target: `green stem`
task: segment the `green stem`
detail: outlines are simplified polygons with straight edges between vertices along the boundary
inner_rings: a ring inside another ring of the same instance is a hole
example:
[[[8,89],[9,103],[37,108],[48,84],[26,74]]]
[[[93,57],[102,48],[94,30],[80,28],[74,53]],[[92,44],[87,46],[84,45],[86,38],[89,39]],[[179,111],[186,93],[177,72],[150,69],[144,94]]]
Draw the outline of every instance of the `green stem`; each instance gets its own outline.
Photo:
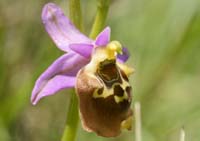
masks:
[[[79,121],[78,108],[78,100],[74,91],[71,94],[71,98],[69,107],[68,111],[66,124],[62,138],[62,140],[60,141],[75,141],[76,137],[77,129]]]
[[[66,124],[61,141],[75,141],[76,137],[77,129],[79,121],[78,108],[78,100],[76,96],[75,92],[74,90],[71,94],[71,98],[69,107],[68,111]],[[70,18],[71,20],[80,31],[82,31],[83,30],[82,19],[81,9],[80,0],[69,0],[69,8]]]
[[[110,3],[110,0],[99,0],[97,10],[96,16],[94,21],[90,35],[90,38],[94,39],[100,32],[103,28],[104,27],[108,12]]]
[[[82,14],[81,9],[80,0],[69,0],[69,15],[71,20],[80,31],[84,30],[83,29]]]

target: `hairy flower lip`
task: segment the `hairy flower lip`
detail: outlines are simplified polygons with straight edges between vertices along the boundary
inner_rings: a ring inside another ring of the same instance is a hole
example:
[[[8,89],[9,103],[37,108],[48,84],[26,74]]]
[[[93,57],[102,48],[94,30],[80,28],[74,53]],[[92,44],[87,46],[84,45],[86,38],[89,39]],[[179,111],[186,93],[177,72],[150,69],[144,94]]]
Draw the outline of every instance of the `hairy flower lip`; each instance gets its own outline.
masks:
[[[121,129],[126,129],[130,130],[131,126],[131,122],[132,110],[130,109],[130,105],[132,100],[131,95],[131,87],[129,83],[128,78],[125,73],[124,70],[120,70],[119,66],[116,63],[116,55],[114,60],[105,60],[101,58],[99,62],[99,57],[103,52],[109,54],[109,45],[104,48],[98,47],[95,51],[91,60],[89,64],[88,64],[78,72],[76,82],[75,89],[76,87],[76,93],[79,99],[80,117],[81,117],[82,125],[85,130],[90,132],[92,131],[101,136],[108,137],[116,137],[121,133]],[[106,75],[110,76],[108,82]],[[111,50],[114,52],[116,50]]]

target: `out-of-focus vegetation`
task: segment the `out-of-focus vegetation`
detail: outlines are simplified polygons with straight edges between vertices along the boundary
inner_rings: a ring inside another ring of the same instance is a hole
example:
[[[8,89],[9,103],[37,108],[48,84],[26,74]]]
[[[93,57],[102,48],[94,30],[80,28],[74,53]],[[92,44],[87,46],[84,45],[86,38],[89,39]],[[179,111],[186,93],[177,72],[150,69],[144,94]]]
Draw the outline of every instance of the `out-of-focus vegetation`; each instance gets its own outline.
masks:
[[[195,141],[200,141],[200,53],[200,0],[113,0],[109,13],[107,25],[110,25],[112,29],[112,39],[119,40],[130,49],[131,58],[128,64],[135,67],[135,73],[131,80],[133,88],[133,97],[134,101],[140,101],[142,108],[142,123],[143,129],[142,135],[143,141],[171,141],[178,140],[180,128],[184,125],[186,133],[186,140]],[[1,0],[0,3],[0,141],[55,141],[60,140],[65,123],[70,91],[65,90],[58,94],[41,100],[37,106],[30,105],[30,97],[34,82],[37,78],[62,52],[57,49],[45,31],[41,22],[40,17],[41,10],[44,4],[51,1],[43,0],[38,1],[36,0],[29,1],[21,0],[16,1],[10,0]],[[77,141],[86,141],[90,140],[95,141],[134,141],[134,131],[128,132],[124,131],[120,137],[110,139],[99,137],[92,133],[86,133],[80,126]],[[82,0],[83,5],[84,21],[86,27],[85,32],[88,33],[91,26],[95,11],[96,1],[92,0]],[[67,0],[58,1],[52,0],[61,6],[67,14]]]

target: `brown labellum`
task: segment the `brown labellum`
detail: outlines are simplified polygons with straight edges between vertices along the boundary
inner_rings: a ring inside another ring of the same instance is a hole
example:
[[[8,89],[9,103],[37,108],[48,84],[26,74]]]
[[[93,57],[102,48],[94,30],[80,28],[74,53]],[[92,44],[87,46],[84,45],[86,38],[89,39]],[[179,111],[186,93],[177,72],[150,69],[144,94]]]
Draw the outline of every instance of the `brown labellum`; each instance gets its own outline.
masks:
[[[85,130],[90,131],[96,132],[98,135],[106,137],[112,137],[116,136],[120,134],[121,130],[125,128],[129,130],[131,129],[131,125],[132,111],[130,108],[131,100],[131,87],[128,81],[128,78],[124,71],[120,69],[117,65],[115,60],[111,59],[105,59],[97,64],[95,70],[93,67],[93,71],[90,71],[89,67],[90,64],[86,66],[80,70],[77,76],[76,88],[76,92],[79,99],[80,115],[83,127]]]

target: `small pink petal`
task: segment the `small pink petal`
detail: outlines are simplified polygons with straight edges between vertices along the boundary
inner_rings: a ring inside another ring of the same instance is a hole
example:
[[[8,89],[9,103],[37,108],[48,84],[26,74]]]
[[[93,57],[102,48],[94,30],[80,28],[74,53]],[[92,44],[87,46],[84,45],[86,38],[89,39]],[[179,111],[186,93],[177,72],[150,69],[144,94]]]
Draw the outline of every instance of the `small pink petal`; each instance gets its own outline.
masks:
[[[104,46],[108,44],[110,40],[110,34],[111,30],[110,27],[106,27],[97,37],[95,41],[95,44],[98,46]]]
[[[92,51],[94,47],[92,44],[71,44],[69,45],[70,49],[71,49],[77,53],[85,57],[86,58],[90,58]]]

